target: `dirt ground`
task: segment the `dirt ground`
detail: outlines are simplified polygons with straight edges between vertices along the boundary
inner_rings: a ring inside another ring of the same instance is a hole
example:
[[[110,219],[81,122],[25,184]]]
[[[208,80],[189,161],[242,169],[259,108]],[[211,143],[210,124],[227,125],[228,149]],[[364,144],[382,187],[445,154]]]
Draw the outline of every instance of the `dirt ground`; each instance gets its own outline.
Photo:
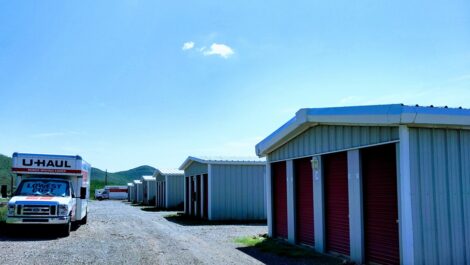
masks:
[[[164,218],[172,212],[154,212],[144,211],[139,207],[132,206],[127,203],[118,201],[103,201],[99,202],[91,202],[88,224],[80,227],[67,238],[59,238],[42,226],[29,228],[19,236],[12,237],[7,234],[4,226],[0,226],[0,264],[122,264],[322,264],[314,261],[282,257],[258,251],[254,248],[241,246],[234,242],[235,238],[266,233],[268,228],[263,224],[237,225],[212,225],[197,223],[183,223]]]

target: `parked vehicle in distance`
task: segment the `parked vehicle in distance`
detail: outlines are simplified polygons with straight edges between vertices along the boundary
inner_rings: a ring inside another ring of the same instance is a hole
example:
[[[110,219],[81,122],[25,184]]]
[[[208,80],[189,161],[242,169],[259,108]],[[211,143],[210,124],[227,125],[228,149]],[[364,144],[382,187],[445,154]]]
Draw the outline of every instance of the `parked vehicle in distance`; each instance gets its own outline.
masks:
[[[109,190],[103,189],[97,189],[99,190],[95,190],[95,199],[100,200],[109,199]]]
[[[72,224],[87,224],[89,191],[90,185],[90,172],[91,166],[79,156],[52,155],[36,154],[14,153],[12,157],[12,172],[17,174],[16,182],[17,188],[13,196],[9,201],[6,221],[7,225],[16,227],[29,224],[44,225],[56,225],[62,236],[69,236]]]
[[[124,200],[128,198],[128,187],[126,186],[106,186],[102,189],[95,190],[95,199],[100,200],[110,199],[113,200]]]

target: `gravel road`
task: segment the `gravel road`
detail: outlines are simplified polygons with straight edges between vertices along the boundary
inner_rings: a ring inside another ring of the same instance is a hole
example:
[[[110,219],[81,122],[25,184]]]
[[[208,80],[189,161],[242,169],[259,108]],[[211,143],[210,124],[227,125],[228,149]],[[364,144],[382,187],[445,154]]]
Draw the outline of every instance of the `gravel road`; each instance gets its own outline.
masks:
[[[8,237],[4,231],[0,231],[0,264],[95,264],[310,264],[310,262],[286,258],[264,253],[259,253],[256,249],[244,248],[233,242],[237,237],[266,233],[268,228],[264,225],[182,225],[163,218],[170,212],[147,212],[123,202],[115,201],[90,202],[90,213],[88,224],[80,227],[67,238],[58,238],[41,227],[37,227],[19,237]]]

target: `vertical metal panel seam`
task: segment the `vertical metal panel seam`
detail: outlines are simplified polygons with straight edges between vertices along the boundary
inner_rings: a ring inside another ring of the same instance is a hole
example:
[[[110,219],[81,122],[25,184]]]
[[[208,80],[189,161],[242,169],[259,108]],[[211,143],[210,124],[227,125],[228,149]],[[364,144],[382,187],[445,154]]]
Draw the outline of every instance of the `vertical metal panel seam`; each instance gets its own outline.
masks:
[[[466,163],[463,161],[466,161],[463,154],[464,150],[462,150],[462,142],[465,142],[463,134],[464,134],[463,131],[459,130],[458,133],[459,142],[458,146],[459,160],[459,171],[460,175],[459,182],[461,197],[461,204],[460,208],[462,209],[462,220],[463,228],[464,230],[462,234],[463,238],[463,246],[464,250],[463,252],[464,258],[463,260],[468,262],[466,263],[470,263],[469,258],[470,260],[470,257],[467,257],[467,252],[470,252],[466,249],[470,249],[470,245],[466,245],[468,244],[467,240],[469,240],[466,238],[468,231],[469,227],[465,225],[465,208],[464,199],[465,201],[464,185],[463,180],[464,176],[464,172],[463,172],[465,167],[463,163]]]

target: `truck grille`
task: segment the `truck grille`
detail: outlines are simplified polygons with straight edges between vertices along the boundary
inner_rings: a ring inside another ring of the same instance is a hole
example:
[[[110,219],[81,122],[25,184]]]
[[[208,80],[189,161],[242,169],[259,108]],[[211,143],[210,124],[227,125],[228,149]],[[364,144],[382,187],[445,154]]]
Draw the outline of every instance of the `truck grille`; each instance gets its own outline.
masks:
[[[18,209],[22,215],[35,216],[44,216],[55,215],[56,213],[56,206],[35,205],[34,205],[24,205],[20,208],[19,206]]]

